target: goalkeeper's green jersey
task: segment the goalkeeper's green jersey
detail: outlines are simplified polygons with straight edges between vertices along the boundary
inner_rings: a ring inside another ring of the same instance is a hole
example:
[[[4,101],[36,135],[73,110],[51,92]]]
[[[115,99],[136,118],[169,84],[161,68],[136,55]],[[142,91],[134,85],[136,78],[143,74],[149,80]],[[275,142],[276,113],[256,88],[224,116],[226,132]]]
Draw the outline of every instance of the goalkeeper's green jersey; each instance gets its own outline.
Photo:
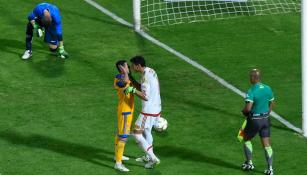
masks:
[[[261,83],[256,83],[249,89],[246,95],[245,101],[249,102],[253,102],[253,105],[251,110],[252,114],[261,114],[268,113],[269,111],[269,102],[274,100],[273,92],[269,86]]]

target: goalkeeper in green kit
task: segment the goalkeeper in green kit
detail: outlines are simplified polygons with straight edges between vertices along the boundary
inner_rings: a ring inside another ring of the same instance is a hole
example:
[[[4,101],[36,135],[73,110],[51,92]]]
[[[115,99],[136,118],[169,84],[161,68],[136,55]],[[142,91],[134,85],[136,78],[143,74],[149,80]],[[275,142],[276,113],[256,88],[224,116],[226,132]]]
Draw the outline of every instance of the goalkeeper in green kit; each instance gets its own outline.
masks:
[[[64,49],[64,45],[62,33],[62,23],[60,14],[60,10],[54,5],[47,3],[41,3],[36,6],[33,11],[29,14],[28,18],[28,22],[26,32],[26,50],[22,56],[22,59],[27,60],[32,56],[32,43],[33,33],[35,33],[38,37],[42,37],[45,33],[44,41],[49,44],[50,51],[54,54],[58,56],[63,59],[68,58],[68,53]]]
[[[253,137],[257,134],[259,134],[263,146],[268,167],[264,172],[267,175],[273,175],[273,169],[272,165],[273,161],[273,151],[269,141],[270,135],[270,122],[269,115],[272,110],[274,98],[273,93],[270,87],[260,82],[260,71],[257,69],[253,69],[250,73],[250,82],[253,86],[248,90],[245,101],[245,106],[241,112],[246,116],[246,125],[243,129],[243,137],[244,145],[243,147],[246,159],[242,166],[242,169],[247,171],[255,169],[252,161],[252,157],[253,147],[251,141]]]

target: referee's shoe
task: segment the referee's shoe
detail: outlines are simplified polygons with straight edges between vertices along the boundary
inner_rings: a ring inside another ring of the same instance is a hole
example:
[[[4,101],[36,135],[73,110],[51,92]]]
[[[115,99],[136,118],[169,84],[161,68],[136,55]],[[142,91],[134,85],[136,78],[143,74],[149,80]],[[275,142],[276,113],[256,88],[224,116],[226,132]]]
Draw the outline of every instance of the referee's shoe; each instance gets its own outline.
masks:
[[[246,162],[242,164],[242,169],[245,171],[250,171],[254,169],[255,168],[253,164],[251,163],[253,162],[247,162],[246,160]]]

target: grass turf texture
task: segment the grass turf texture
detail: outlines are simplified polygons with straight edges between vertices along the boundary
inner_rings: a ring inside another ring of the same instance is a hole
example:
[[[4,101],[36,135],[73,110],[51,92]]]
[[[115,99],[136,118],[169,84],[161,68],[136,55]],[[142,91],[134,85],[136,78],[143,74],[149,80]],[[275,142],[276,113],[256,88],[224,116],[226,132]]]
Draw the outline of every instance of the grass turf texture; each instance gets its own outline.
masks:
[[[66,62],[49,55],[47,47],[36,37],[33,45],[34,51],[33,60],[23,61],[19,58],[24,50],[24,41],[26,17],[29,12],[39,1],[21,1],[13,0],[9,3],[0,1],[0,30],[3,34],[0,38],[0,112],[1,119],[0,128],[0,173],[4,175],[30,175],[37,174],[52,175],[56,174],[69,175],[85,174],[89,175],[122,174],[113,170],[113,146],[116,122],[116,93],[112,88],[115,71],[114,65],[115,61],[122,58],[128,58],[136,54],[141,54],[145,56],[149,65],[157,71],[160,80],[163,112],[169,123],[168,133],[154,135],[156,152],[163,162],[155,170],[145,170],[142,164],[131,161],[126,162],[133,174],[165,175],[182,174],[239,174],[260,174],[265,167],[264,154],[257,137],[254,142],[254,161],[257,171],[250,173],[242,172],[240,166],[243,161],[241,144],[237,143],[235,137],[243,119],[240,114],[243,103],[241,98],[191,66],[136,35],[132,30],[119,24],[82,1],[51,1],[59,6],[63,16],[65,46],[71,57]],[[149,32],[160,40],[193,58],[244,91],[249,87],[247,71],[254,66],[260,67],[264,74],[264,82],[272,86],[277,100],[276,111],[299,127],[301,122],[300,80],[299,15],[277,15],[262,17],[250,17],[231,20],[191,24],[160,28],[152,28]],[[291,131],[275,120],[272,120],[272,142],[274,153],[275,173],[288,175],[301,174],[307,171],[307,166],[299,166],[307,160],[306,140]],[[110,0],[106,2],[99,0],[100,4],[131,21],[131,2]],[[135,157],[142,154],[131,137],[126,148],[126,154]]]

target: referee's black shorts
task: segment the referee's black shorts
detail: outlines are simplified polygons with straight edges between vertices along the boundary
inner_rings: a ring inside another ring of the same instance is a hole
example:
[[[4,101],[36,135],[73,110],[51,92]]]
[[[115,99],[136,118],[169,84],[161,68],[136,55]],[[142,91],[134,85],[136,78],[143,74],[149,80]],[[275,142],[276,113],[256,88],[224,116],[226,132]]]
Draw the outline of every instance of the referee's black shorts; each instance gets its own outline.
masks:
[[[251,139],[258,133],[261,138],[270,137],[270,120],[268,116],[267,117],[257,118],[248,117],[247,119],[247,123],[245,129],[244,128],[245,139]]]

